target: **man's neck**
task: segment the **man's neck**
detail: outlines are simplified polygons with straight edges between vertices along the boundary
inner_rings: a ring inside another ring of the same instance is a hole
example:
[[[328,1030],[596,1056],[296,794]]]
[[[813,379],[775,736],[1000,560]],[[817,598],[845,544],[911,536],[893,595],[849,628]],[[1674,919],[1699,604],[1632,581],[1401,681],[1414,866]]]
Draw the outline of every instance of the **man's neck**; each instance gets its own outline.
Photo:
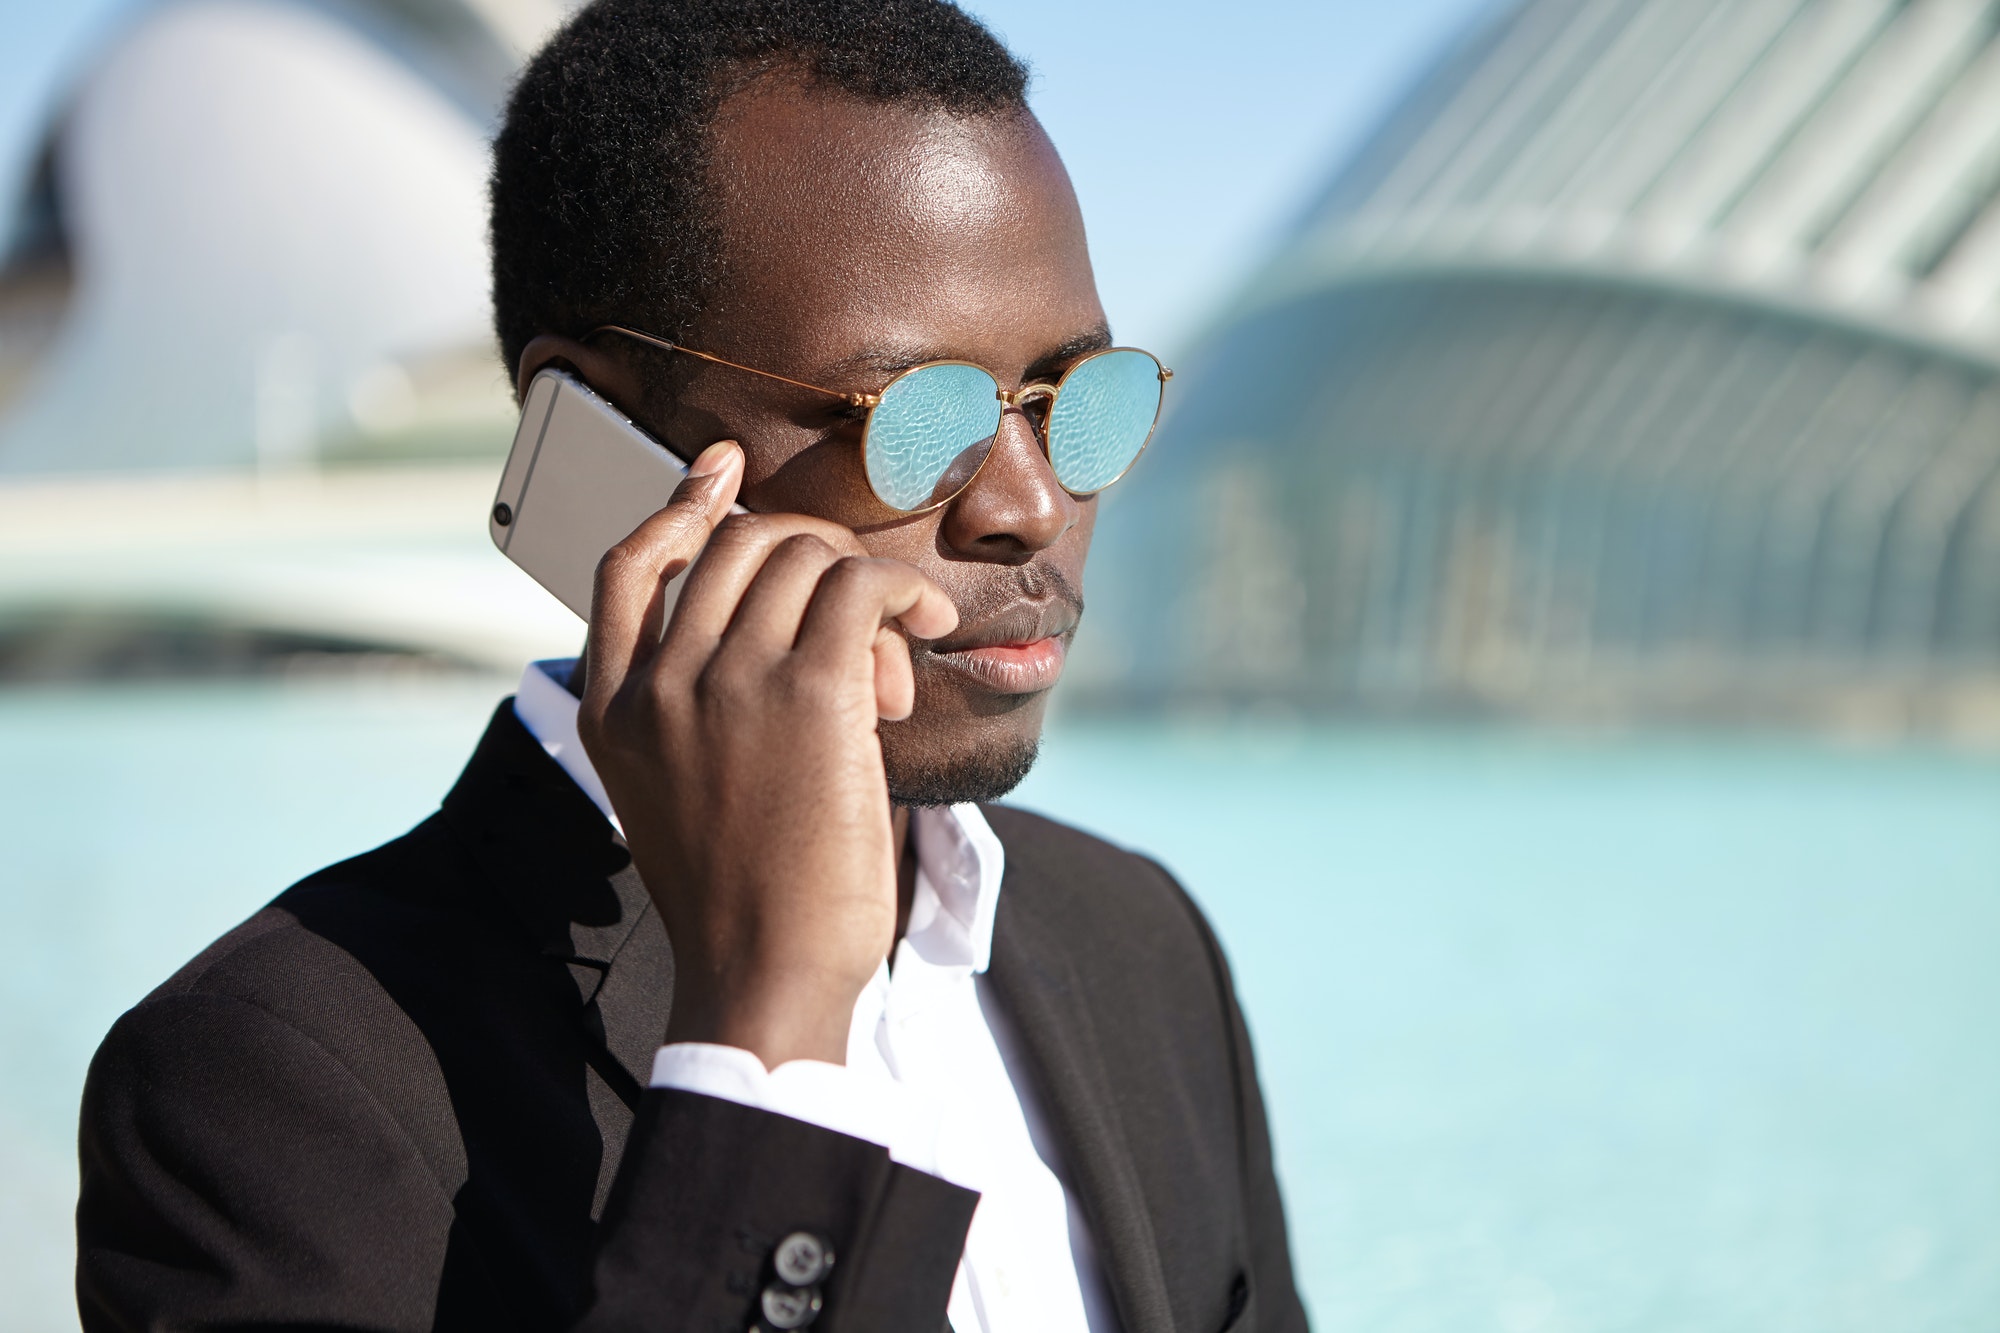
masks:
[[[906,934],[914,901],[918,861],[914,839],[911,835],[911,811],[906,807],[892,807],[892,844],[897,850],[897,883],[898,903],[895,935],[891,947],[891,956]]]

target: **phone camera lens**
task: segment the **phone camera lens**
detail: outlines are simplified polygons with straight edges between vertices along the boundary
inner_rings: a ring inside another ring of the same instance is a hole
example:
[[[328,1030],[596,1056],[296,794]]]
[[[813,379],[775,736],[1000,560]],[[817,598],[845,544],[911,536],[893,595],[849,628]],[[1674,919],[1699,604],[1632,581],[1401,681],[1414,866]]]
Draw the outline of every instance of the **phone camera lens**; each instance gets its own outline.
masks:
[[[513,511],[508,504],[502,502],[495,505],[492,512],[492,516],[496,524],[503,527],[510,525],[513,519]]]

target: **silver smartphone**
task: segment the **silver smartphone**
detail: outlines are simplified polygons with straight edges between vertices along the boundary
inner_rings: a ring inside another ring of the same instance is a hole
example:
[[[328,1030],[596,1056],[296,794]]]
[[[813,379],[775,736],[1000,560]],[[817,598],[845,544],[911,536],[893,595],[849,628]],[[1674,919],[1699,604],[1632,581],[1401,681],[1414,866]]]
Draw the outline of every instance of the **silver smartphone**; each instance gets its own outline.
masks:
[[[589,619],[596,567],[604,553],[666,504],[689,466],[578,379],[562,371],[547,368],[531,380],[518,428],[488,520],[494,545],[581,618]],[[681,580],[677,577],[667,591],[671,601]]]

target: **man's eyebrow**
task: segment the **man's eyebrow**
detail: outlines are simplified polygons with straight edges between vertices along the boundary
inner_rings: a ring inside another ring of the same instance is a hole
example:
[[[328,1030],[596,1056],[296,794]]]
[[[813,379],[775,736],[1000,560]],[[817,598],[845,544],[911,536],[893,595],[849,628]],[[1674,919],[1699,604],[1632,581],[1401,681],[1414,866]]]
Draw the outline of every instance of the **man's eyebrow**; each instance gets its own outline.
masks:
[[[911,368],[929,362],[966,359],[941,348],[906,345],[868,348],[847,357],[827,363],[815,371],[827,383],[836,383],[848,375],[886,380]],[[1079,357],[1112,346],[1108,327],[1100,327],[1075,335],[1043,353],[1027,367],[1022,384],[1053,378]]]
[[[865,349],[852,355],[828,362],[817,368],[815,373],[824,380],[837,381],[846,376],[887,379],[917,365],[932,361],[956,359],[933,349],[925,349],[912,345],[903,347],[885,346]]]
[[[1024,385],[1057,378],[1072,362],[1089,353],[1103,350],[1113,345],[1108,327],[1101,325],[1092,330],[1073,336],[1044,354],[1029,366],[1023,380]]]

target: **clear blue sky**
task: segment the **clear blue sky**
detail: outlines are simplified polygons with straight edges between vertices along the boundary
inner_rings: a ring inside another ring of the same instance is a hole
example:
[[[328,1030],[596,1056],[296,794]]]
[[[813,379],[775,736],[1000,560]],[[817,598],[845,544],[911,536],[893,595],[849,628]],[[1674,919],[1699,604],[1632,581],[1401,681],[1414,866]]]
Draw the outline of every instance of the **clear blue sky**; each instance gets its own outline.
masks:
[[[1443,46],[1499,0],[1278,0],[1234,4],[1185,0],[972,0],[968,7],[988,21],[1036,69],[1033,102],[1069,164],[1089,223],[1102,292],[1119,337],[1174,352],[1342,155]],[[0,178],[12,194],[33,139],[74,72],[118,21],[144,0],[0,0]]]

